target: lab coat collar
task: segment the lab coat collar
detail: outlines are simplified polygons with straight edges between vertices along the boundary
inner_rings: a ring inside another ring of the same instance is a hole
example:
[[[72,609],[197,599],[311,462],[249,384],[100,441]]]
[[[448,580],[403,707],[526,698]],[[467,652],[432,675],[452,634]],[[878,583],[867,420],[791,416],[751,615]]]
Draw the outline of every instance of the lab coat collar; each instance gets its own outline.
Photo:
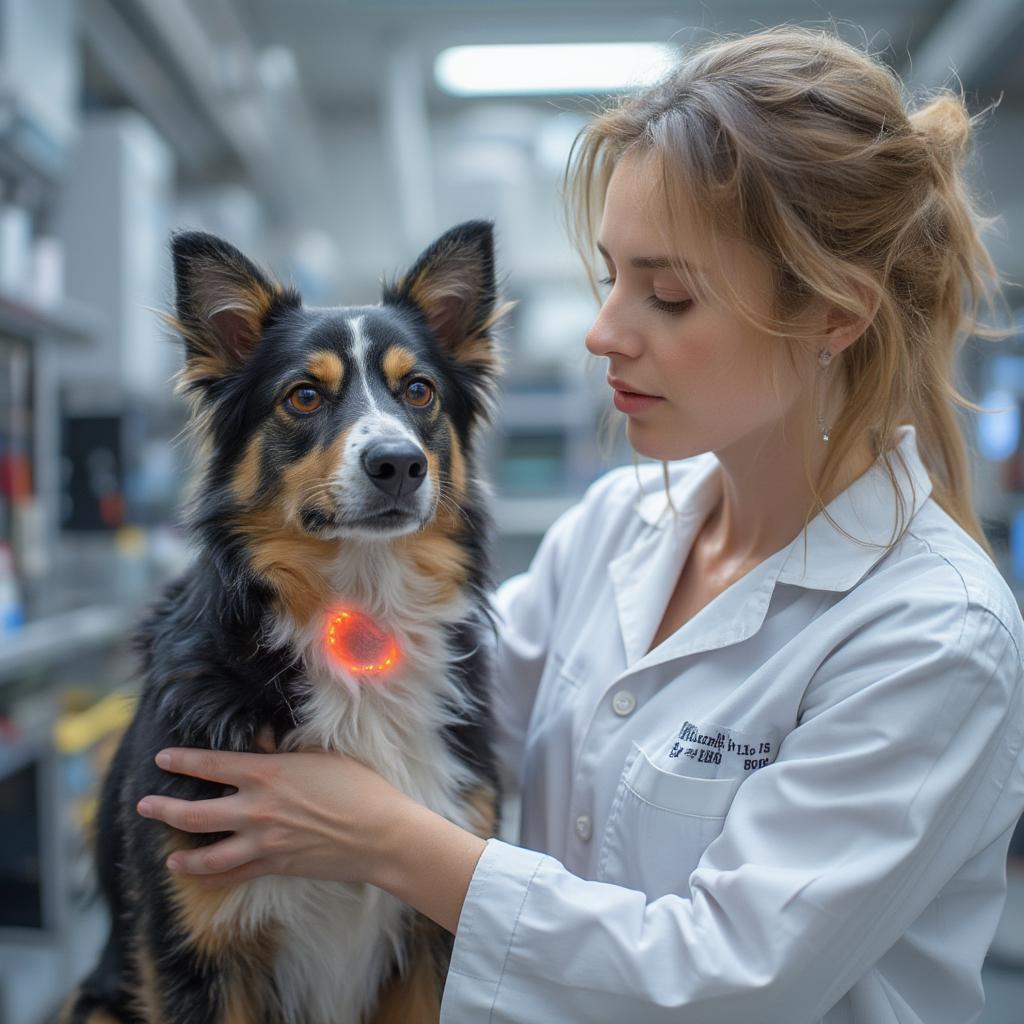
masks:
[[[880,558],[889,542],[896,525],[897,506],[891,483],[881,458],[825,507],[834,521],[857,541],[842,535],[820,511],[808,524],[806,560],[802,532],[789,546],[776,582],[843,592],[853,587]],[[718,458],[710,452],[701,457],[693,472],[686,475],[672,494],[673,505],[681,511],[676,516],[677,528],[698,517],[701,523],[719,496]],[[890,460],[909,520],[932,493],[932,483],[918,452],[915,426],[906,423],[897,429],[895,446],[906,466],[906,471],[895,456]],[[667,529],[673,518],[663,487],[639,499],[636,508],[642,520],[659,529]]]
[[[653,529],[609,564],[628,663],[635,668],[745,639],[760,629],[776,582],[812,589],[844,591],[853,587],[882,556],[894,530],[897,508],[892,486],[881,459],[826,506],[829,516],[856,540],[839,533],[820,511],[807,527],[806,561],[802,532],[716,599],[717,615],[696,634],[672,637],[653,651],[646,653],[697,531],[719,498],[721,481],[717,456],[707,452],[671,491],[675,513],[669,508],[663,487],[638,499],[636,511]],[[907,466],[905,471],[896,457],[890,459],[909,519],[931,494],[932,484],[917,451],[915,427],[903,424],[897,431],[897,448]]]

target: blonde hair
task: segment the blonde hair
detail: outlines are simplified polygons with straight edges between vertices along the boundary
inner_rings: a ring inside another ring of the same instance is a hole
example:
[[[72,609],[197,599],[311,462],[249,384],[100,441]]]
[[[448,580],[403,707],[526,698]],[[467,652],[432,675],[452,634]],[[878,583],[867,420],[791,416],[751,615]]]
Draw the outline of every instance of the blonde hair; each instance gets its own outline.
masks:
[[[825,30],[785,25],[746,35],[719,35],[692,51],[656,84],[625,96],[599,112],[575,137],[562,186],[570,214],[570,233],[600,302],[593,261],[595,233],[612,171],[626,153],[650,156],[666,217],[663,233],[668,252],[685,260],[678,248],[682,218],[715,271],[695,281],[684,265],[675,272],[689,289],[722,299],[758,328],[778,337],[793,367],[808,351],[798,315],[813,300],[823,300],[868,324],[862,336],[833,359],[845,386],[847,401],[833,423],[819,481],[812,480],[806,442],[803,451],[805,473],[815,499],[803,530],[819,510],[836,526],[823,501],[848,456],[867,435],[883,461],[900,505],[893,545],[908,522],[889,457],[898,425],[913,423],[936,502],[993,557],[973,506],[967,446],[954,406],[985,411],[959,394],[953,379],[958,351],[969,335],[1003,339],[1013,330],[982,325],[977,315],[983,299],[991,310],[1003,284],[979,234],[1001,218],[980,216],[962,173],[974,125],[985,112],[970,118],[961,94],[937,89],[912,110],[904,102],[900,77],[879,60]],[[722,267],[715,239],[735,238],[753,247],[771,268],[773,287],[767,317],[746,304]],[[778,394],[775,361],[768,359],[765,367]]]

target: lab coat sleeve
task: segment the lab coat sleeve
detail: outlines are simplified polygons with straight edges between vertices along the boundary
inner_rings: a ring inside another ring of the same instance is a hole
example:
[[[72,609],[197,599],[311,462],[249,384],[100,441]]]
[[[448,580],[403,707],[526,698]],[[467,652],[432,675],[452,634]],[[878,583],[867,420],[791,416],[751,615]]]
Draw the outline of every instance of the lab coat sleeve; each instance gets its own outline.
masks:
[[[893,603],[824,658],[807,688],[799,721],[780,746],[776,761],[753,772],[738,788],[721,833],[706,849],[685,890],[648,902],[644,893],[606,882],[580,879],[553,857],[490,838],[472,877],[458,927],[441,1010],[441,1024],[532,1024],[537,1021],[750,1024],[769,1021],[804,1024],[819,1020],[900,937],[972,853],[1004,834],[1021,808],[998,798],[1010,779],[1016,796],[1022,794],[1022,661],[1013,638],[996,616],[980,607],[937,602],[929,613],[915,595]]]

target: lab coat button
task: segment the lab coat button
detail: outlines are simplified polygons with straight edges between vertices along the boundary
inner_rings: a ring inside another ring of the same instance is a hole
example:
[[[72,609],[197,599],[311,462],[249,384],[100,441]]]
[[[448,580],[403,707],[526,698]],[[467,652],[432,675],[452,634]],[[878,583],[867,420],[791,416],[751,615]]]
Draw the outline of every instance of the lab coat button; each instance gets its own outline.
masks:
[[[614,711],[621,716],[629,715],[635,707],[636,701],[634,694],[628,690],[621,690],[615,693],[612,703]]]
[[[585,815],[581,815],[576,818],[575,826],[577,834],[584,841],[589,840],[591,833],[591,821],[589,816]]]

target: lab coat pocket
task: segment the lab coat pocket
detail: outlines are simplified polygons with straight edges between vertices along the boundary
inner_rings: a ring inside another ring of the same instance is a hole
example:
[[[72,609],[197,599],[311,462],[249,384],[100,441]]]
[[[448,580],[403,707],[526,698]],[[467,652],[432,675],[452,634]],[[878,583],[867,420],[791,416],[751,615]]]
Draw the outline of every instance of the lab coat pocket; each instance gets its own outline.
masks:
[[[653,763],[643,748],[634,742],[626,760],[603,836],[596,878],[643,890],[651,900],[669,892],[686,893],[690,874],[696,866],[704,850],[722,830],[726,813],[743,778],[709,779],[692,777],[666,771]]]

